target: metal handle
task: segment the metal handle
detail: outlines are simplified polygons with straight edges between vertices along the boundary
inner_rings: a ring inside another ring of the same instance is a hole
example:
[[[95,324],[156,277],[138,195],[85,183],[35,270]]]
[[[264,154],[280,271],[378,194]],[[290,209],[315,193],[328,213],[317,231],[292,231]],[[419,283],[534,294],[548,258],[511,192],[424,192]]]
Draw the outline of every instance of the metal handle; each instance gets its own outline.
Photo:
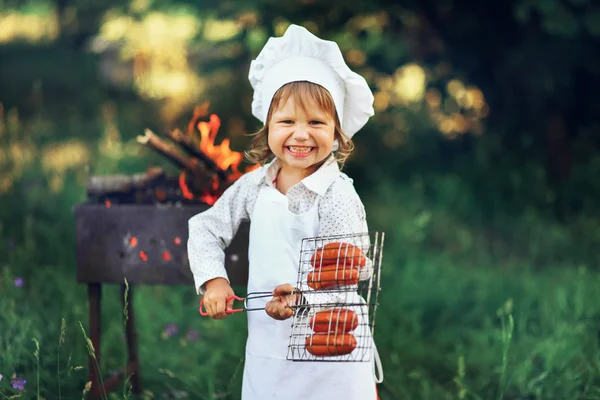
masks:
[[[242,298],[235,295],[230,296],[225,300],[228,302],[233,299],[235,300],[242,301],[244,308],[240,309],[232,309],[230,310],[226,309],[226,314],[230,314],[245,311],[255,311],[264,310],[264,307],[248,308],[247,301],[251,300],[268,297],[272,297],[272,292],[252,292],[248,293],[246,298]],[[207,312],[203,310],[204,298],[202,298],[200,302],[200,307],[199,311],[201,316],[208,316]],[[289,293],[292,294],[293,292]]]
[[[263,298],[270,297],[272,296],[272,292],[250,292],[252,293],[248,293],[246,298],[244,301],[244,306],[247,311],[255,311],[264,310],[264,307],[248,308],[248,301]]]
[[[199,312],[201,316],[208,316],[208,313],[205,311],[203,311],[204,299],[203,297],[200,302]],[[230,295],[226,300],[227,303],[231,300],[245,301],[245,299],[237,296],[235,295]],[[246,311],[246,309],[227,309],[225,310],[226,314],[238,313],[239,312]]]

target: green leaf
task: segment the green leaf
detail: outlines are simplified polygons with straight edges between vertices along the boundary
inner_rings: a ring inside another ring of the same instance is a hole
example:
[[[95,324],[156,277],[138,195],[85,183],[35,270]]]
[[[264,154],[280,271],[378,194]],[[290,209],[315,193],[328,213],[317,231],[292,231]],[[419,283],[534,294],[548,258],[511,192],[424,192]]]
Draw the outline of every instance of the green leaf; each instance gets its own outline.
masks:
[[[259,27],[249,30],[247,37],[247,45],[251,51],[258,54],[268,39],[268,35],[266,30],[262,27]]]
[[[600,37],[600,9],[592,11],[586,13],[583,17],[583,23],[585,27],[589,34],[595,37]]]
[[[539,11],[543,14],[553,14],[560,10],[561,8],[565,8],[556,0],[537,0],[536,5]]]
[[[578,19],[562,5],[557,5],[554,7],[540,8],[540,10],[543,14],[543,22],[542,24],[547,33],[559,36],[573,37],[580,33],[580,27]]]
[[[523,24],[527,22],[529,18],[530,11],[535,5],[535,0],[523,0],[515,5],[513,12],[516,19],[519,23]]]

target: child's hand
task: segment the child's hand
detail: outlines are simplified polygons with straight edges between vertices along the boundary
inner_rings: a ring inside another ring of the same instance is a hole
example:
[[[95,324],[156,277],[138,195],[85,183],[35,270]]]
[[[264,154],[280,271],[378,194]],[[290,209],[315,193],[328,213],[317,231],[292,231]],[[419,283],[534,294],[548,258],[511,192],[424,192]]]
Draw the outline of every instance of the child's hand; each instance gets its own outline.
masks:
[[[293,293],[296,289],[290,284],[283,284],[275,288],[273,292],[273,299],[268,302],[265,308],[266,313],[273,318],[277,320],[284,320],[290,318],[294,312],[291,306],[296,305],[300,295]]]
[[[227,315],[225,311],[227,310],[231,310],[233,306],[233,299],[228,302],[225,300],[235,293],[225,278],[216,278],[206,282],[206,290],[203,297],[204,301],[204,307],[208,314],[213,319],[224,319]]]

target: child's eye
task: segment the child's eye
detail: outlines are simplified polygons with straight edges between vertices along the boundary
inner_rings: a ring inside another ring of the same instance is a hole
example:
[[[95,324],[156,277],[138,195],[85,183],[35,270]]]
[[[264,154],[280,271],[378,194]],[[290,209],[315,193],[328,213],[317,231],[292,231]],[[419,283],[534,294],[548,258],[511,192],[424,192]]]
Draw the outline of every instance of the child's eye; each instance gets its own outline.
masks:
[[[293,124],[293,121],[289,120],[283,120],[281,121],[280,122],[280,123],[287,124]]]
[[[312,125],[320,125],[324,123],[322,121],[314,120],[309,123]]]

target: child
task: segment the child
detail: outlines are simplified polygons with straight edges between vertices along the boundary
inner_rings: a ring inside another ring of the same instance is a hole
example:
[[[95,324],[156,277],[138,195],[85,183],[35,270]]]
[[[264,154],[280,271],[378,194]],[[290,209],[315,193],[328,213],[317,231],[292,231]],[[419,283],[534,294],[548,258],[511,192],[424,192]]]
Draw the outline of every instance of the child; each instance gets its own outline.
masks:
[[[250,220],[248,292],[273,292],[273,298],[262,303],[266,312],[254,311],[248,313],[248,334],[242,393],[242,400],[298,399],[309,400],[325,399],[376,400],[376,392],[372,363],[358,362],[294,362],[286,360],[293,310],[288,306],[296,300],[289,295],[296,280],[302,238],[368,232],[364,207],[349,178],[339,170],[353,149],[351,138],[373,115],[373,95],[365,80],[348,68],[338,47],[334,42],[321,40],[302,27],[291,25],[281,38],[271,38],[256,59],[251,63],[249,77],[254,92],[252,113],[265,125],[255,136],[247,157],[262,167],[244,175],[229,188],[210,209],[191,218],[189,222],[188,254],[197,292],[204,295],[204,308],[213,319],[222,319],[233,305],[225,300],[234,293],[229,283],[224,265],[224,250],[230,243],[242,220]],[[254,300],[252,307],[258,306],[258,300]]]

